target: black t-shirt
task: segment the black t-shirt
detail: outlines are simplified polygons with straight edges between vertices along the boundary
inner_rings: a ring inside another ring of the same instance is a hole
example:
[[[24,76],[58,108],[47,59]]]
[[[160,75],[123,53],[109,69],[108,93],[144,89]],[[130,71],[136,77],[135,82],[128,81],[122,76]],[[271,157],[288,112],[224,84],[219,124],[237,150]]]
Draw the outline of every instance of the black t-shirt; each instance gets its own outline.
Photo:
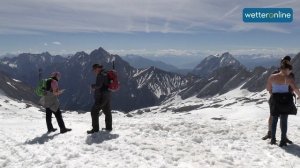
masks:
[[[107,73],[104,71],[102,71],[97,75],[96,80],[96,84],[94,84],[93,83],[92,88],[95,89],[95,96],[100,95],[102,93],[104,93],[109,92],[108,87],[108,82]]]

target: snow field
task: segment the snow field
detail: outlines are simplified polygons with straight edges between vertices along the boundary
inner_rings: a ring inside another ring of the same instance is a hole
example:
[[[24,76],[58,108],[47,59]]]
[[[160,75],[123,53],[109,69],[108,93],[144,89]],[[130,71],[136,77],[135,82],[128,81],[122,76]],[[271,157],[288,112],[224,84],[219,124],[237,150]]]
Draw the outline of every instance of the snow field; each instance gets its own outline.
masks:
[[[25,103],[13,101],[3,96],[0,99],[0,167],[81,167],[116,167],[125,168],[129,167],[158,168],[180,167],[185,168],[196,167],[230,167],[234,168],[241,167],[300,167],[300,147],[296,144],[300,144],[300,133],[299,116],[289,116],[288,137],[296,143],[285,148],[269,145],[269,141],[264,141],[260,139],[267,131],[268,107],[267,103],[260,104],[250,103],[246,105],[235,104],[226,108],[208,108],[179,113],[167,112],[161,113],[159,108],[148,113],[136,114],[130,117],[118,112],[113,114],[113,124],[114,130],[110,132],[101,132],[91,135],[86,135],[86,130],[91,128],[91,119],[89,113],[81,114],[74,112],[67,112],[63,114],[66,126],[74,130],[65,134],[59,134],[59,131],[50,134],[46,134],[45,114],[36,107],[30,107]],[[101,127],[105,127],[103,114],[100,118]],[[280,140],[280,129],[278,128],[276,139]],[[58,128],[55,118],[53,118],[53,127]]]

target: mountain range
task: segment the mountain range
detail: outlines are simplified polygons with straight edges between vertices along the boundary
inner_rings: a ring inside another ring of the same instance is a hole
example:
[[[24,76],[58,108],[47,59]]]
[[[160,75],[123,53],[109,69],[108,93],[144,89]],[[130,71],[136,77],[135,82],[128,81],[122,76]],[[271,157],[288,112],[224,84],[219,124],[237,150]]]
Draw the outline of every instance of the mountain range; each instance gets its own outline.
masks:
[[[72,56],[67,57],[57,56],[53,56],[48,53],[35,54],[25,53],[21,54],[16,57],[6,57],[1,59],[0,70],[11,76],[11,77],[22,81],[33,88],[36,87],[39,80],[39,75],[38,70],[42,69],[43,78],[47,78],[54,71],[59,71],[62,75],[60,82],[60,87],[66,89],[65,93],[60,97],[62,108],[71,110],[78,109],[88,111],[93,103],[93,94],[90,93],[90,85],[95,82],[95,77],[91,70],[91,66],[95,63],[100,63],[107,69],[112,69],[112,65],[111,60],[114,59],[119,78],[121,84],[121,88],[118,92],[113,93],[112,102],[114,109],[125,111],[129,111],[140,108],[154,105],[159,103],[164,96],[172,91],[175,91],[184,86],[187,82],[187,80],[184,76],[171,73],[151,67],[143,70],[142,71],[132,67],[118,55],[112,55],[100,47],[89,54],[82,52],[78,52]]]
[[[177,73],[183,75],[187,75],[191,70],[192,69],[188,69],[178,68],[174,65],[169,64],[162,61],[156,60],[150,57],[151,58],[142,57],[144,56],[132,55],[125,55],[127,56],[123,56],[122,58],[135,68],[140,69],[150,68],[151,67],[155,67],[168,72],[172,72]]]
[[[89,53],[79,52],[71,56],[65,57],[57,55],[53,56],[47,52],[39,54],[24,53],[14,57],[5,57],[0,59],[0,71],[12,78],[22,82],[23,87],[29,88],[22,96],[11,94],[14,98],[23,96],[26,100],[36,101],[38,99],[33,94],[32,88],[36,87],[39,80],[39,75],[38,70],[41,69],[43,78],[47,78],[52,71],[60,71],[62,75],[60,82],[60,87],[66,90],[60,98],[62,109],[89,111],[93,101],[93,96],[90,92],[90,85],[95,82],[95,77],[91,70],[91,66],[95,63],[100,63],[107,69],[111,69],[112,65],[111,61],[115,60],[116,69],[121,83],[121,89],[117,92],[113,93],[113,109],[127,112],[137,109],[157,105],[178,95],[183,99],[195,96],[199,98],[203,98],[223,94],[237,88],[246,89],[252,92],[258,92],[263,90],[268,76],[276,69],[275,67],[267,68],[260,66],[250,70],[229,53],[225,53],[215,56],[209,56],[204,59],[187,75],[181,75],[177,73],[167,71],[153,66],[137,68],[126,62],[121,56],[110,54],[101,47]],[[299,75],[296,70],[300,69],[300,53],[293,58],[294,67],[297,81],[299,84]],[[153,62],[160,66],[165,66],[160,62]],[[134,59],[138,58],[134,55]],[[34,99],[29,98],[34,96]]]
[[[191,56],[150,56],[152,55],[141,56],[131,54],[121,57],[126,61],[132,66],[136,68],[148,68],[154,66],[161,69],[166,71],[173,72],[185,75],[195,68],[200,62],[208,58],[201,55],[195,56],[197,55]],[[237,54],[233,57],[249,70],[253,70],[256,67],[263,66],[261,67],[269,68],[277,65],[281,58],[279,55],[265,54]],[[287,54],[294,58],[295,55],[296,54]],[[209,57],[218,56],[220,55],[211,55]]]

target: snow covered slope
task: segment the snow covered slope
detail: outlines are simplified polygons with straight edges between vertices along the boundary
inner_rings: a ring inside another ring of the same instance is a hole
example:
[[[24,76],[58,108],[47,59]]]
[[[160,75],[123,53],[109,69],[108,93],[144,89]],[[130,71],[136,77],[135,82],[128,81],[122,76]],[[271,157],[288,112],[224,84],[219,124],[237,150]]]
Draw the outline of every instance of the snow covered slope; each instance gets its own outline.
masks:
[[[145,88],[146,88],[152,92],[158,99],[162,97],[160,96],[165,96],[169,95],[173,92],[177,91],[181,88],[186,87],[188,82],[187,78],[181,75],[164,71],[159,69],[155,67],[149,67],[151,68],[143,69],[137,69],[134,74],[133,77],[137,82],[138,86],[138,89]]]
[[[29,102],[37,103],[39,99],[38,98],[35,94],[33,88],[29,86],[21,81],[14,79],[9,76],[1,71],[0,72],[0,93],[9,97],[19,100],[25,100]]]
[[[131,114],[113,113],[113,120],[114,131],[110,132],[102,132],[92,135],[87,135],[85,130],[90,129],[91,121],[89,113],[81,114],[74,112],[67,112],[63,114],[67,126],[73,128],[71,132],[64,134],[53,133],[46,134],[45,114],[37,108],[24,103],[11,100],[4,96],[0,96],[0,167],[61,167],[80,168],[101,167],[122,168],[149,167],[159,168],[180,167],[184,168],[225,167],[273,167],[299,167],[300,161],[300,134],[300,116],[290,116],[288,137],[296,143],[284,148],[269,145],[267,140],[262,142],[261,138],[267,131],[268,104],[263,100],[268,96],[261,93],[250,95],[242,90],[236,90],[216,99],[206,100],[201,103],[199,99],[177,100],[177,105],[173,102],[165,102],[165,105],[153,107],[136,111]],[[235,95],[247,96],[250,100],[243,100],[233,104]],[[104,127],[104,119],[101,115],[100,120],[100,126]],[[57,128],[57,123],[53,118],[53,125]],[[198,108],[187,108],[198,104]],[[253,101],[256,97],[260,101]],[[278,140],[280,134],[277,134]]]

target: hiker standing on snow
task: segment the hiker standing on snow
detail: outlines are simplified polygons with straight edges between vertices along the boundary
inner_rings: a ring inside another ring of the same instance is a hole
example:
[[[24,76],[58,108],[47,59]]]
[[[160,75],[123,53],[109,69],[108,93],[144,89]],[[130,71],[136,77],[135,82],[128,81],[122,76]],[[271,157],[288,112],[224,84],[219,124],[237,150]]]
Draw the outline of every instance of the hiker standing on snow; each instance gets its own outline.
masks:
[[[270,114],[268,122],[268,131],[266,135],[262,138],[262,140],[266,140],[271,138],[272,124],[272,115]],[[289,56],[284,56],[286,57],[282,58],[281,63],[285,62],[283,61],[288,61],[290,64],[291,60],[291,57]],[[289,76],[294,80],[295,80],[295,77],[293,73],[291,72]],[[293,142],[286,137],[286,141],[287,143],[292,144]],[[275,74],[280,73],[280,69],[277,70],[272,73],[273,74]],[[292,94],[293,93],[293,89],[290,87],[289,86],[289,90]],[[270,106],[271,98],[273,97],[270,97],[269,102],[269,104]],[[280,128],[282,128],[281,123],[280,124]],[[271,109],[271,107],[269,106],[270,107],[270,111]]]
[[[60,128],[60,133],[65,133],[69,131],[71,131],[71,129],[65,127],[64,120],[63,122],[62,114],[59,108],[59,103],[58,96],[64,91],[60,90],[59,91],[58,82],[61,77],[60,73],[58,72],[53,72],[51,75],[51,79],[50,77],[48,81],[47,79],[46,89],[46,93],[44,99],[44,105],[46,109],[46,120],[48,131],[48,133],[55,132],[57,129],[53,127],[51,120],[52,120],[52,113],[55,115],[57,122]]]
[[[276,74],[272,74],[269,78],[267,84],[267,89],[271,95],[270,104],[271,113],[272,117],[271,143],[272,144],[276,144],[276,130],[278,119],[280,116],[281,128],[281,140],[279,145],[280,147],[288,145],[287,144],[286,139],[287,127],[287,123],[288,115],[297,113],[297,110],[294,104],[293,100],[293,96],[289,89],[290,86],[298,96],[300,96],[300,92],[293,79],[289,76],[292,70],[292,66],[289,61],[285,60],[281,62],[280,71],[280,72]]]
[[[91,130],[87,131],[88,135],[99,131],[99,113],[101,109],[105,115],[105,120],[106,128],[103,129],[107,131],[112,131],[112,123],[111,102],[111,94],[108,88],[108,82],[107,74],[103,71],[103,66],[98,64],[93,64],[92,69],[96,76],[96,84],[91,84],[91,88],[94,92],[94,97],[95,101],[93,106],[91,110],[92,126],[93,127]]]

